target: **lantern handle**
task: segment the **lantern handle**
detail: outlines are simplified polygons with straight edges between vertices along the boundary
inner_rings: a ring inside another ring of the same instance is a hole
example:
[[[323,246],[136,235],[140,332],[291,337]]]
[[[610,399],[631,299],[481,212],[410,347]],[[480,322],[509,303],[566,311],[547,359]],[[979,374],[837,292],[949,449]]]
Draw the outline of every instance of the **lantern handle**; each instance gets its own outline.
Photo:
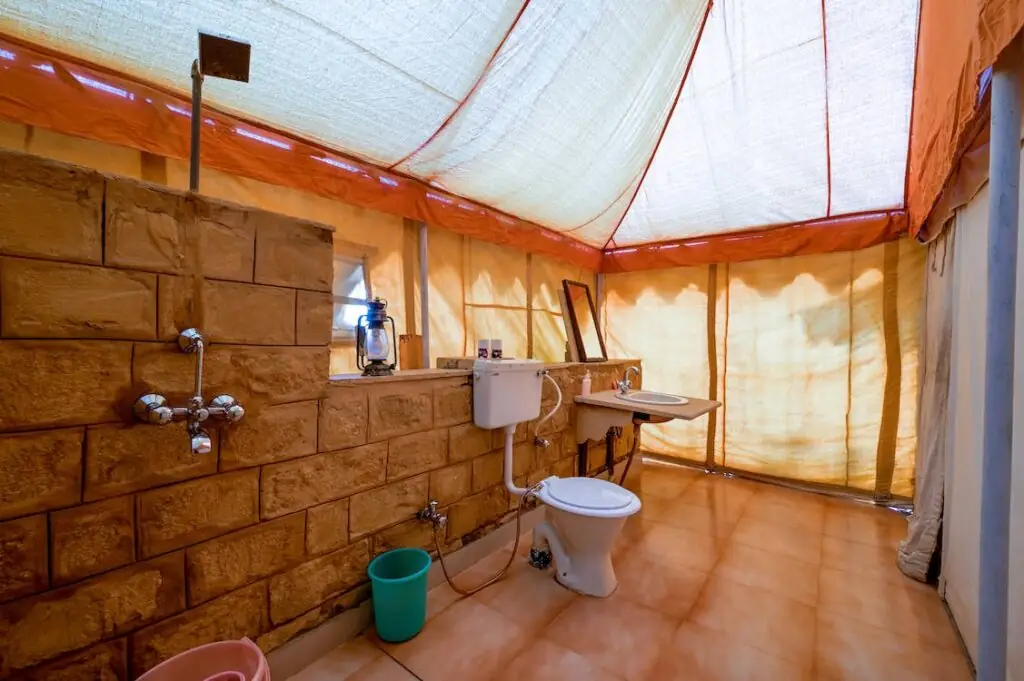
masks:
[[[392,330],[392,343],[391,343],[394,347],[395,358],[395,362],[391,366],[392,371],[398,367],[399,359],[399,351],[394,321],[392,317],[388,316],[387,318],[391,324]],[[386,301],[385,304],[386,307]]]

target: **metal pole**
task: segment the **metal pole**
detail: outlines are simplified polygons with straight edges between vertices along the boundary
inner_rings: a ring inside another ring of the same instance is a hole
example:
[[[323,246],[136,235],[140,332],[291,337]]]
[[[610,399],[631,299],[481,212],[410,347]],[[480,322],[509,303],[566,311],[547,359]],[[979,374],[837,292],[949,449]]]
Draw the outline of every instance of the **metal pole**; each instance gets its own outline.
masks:
[[[1019,72],[1018,45],[1014,44],[1006,50],[994,67],[992,83],[990,137],[988,249],[984,428],[981,501],[979,613],[977,681],[1005,681],[1007,648],[1009,532],[1012,458],[1015,301],[1018,239],[1021,106],[1018,79]]]
[[[203,76],[200,70],[199,59],[193,61],[192,70],[192,100],[191,123],[190,158],[189,190],[193,192],[198,192],[199,186],[200,158],[200,145],[202,118],[201,111],[202,89]]]
[[[421,311],[422,362],[423,368],[430,368],[430,346],[429,342],[430,334],[429,306],[428,269],[428,241],[427,226],[425,222],[419,222],[419,257],[420,279]]]

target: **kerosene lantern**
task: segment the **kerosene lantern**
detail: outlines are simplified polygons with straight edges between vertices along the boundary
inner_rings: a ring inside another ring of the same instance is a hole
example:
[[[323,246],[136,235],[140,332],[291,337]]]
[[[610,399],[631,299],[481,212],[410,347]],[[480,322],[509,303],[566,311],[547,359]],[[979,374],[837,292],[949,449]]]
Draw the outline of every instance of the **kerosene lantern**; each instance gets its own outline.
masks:
[[[391,376],[397,364],[397,349],[394,320],[386,314],[387,302],[378,297],[368,303],[368,314],[360,316],[357,325],[357,365],[363,376]],[[395,362],[388,363],[392,346],[395,350]],[[385,321],[390,322],[391,328],[390,340],[385,325]]]

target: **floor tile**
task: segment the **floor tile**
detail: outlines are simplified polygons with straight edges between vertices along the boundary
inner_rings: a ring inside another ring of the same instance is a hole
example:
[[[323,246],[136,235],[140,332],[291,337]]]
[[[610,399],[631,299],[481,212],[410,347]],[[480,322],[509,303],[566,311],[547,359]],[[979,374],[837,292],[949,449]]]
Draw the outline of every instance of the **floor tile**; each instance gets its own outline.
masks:
[[[831,681],[862,681],[868,679],[875,681],[971,681],[972,676],[965,657],[959,650],[952,651],[920,643],[904,636],[895,635],[892,631],[872,626],[847,617],[819,611],[815,663],[816,669],[822,678]]]
[[[343,681],[351,678],[353,674],[366,667],[378,659],[386,657],[382,651],[363,635],[332,650],[309,665],[298,673],[290,677],[288,681]]]
[[[460,600],[463,596],[458,594],[446,581],[428,591],[426,619],[429,621],[435,617],[448,607]]]
[[[640,681],[645,678],[655,663],[662,648],[668,644],[677,625],[676,621],[661,613],[637,604],[616,594],[606,599],[578,598],[545,629],[545,637],[575,651],[597,666],[628,681]]]
[[[795,527],[808,532],[820,534],[823,529],[826,508],[823,502],[817,500],[813,494],[795,492],[784,490],[785,494],[776,491],[760,493],[750,500],[744,509],[744,517],[752,517],[762,521]]]
[[[703,534],[662,524],[658,524],[653,526],[637,541],[630,546],[629,550],[643,552],[653,562],[705,571],[710,571],[717,559],[719,552],[725,545],[727,541]]]
[[[714,570],[714,574],[748,586],[762,588],[774,594],[793,599],[812,607],[817,606],[819,566],[779,553],[766,551],[733,541],[723,552]]]
[[[959,650],[959,643],[939,596],[933,588],[914,582],[900,584],[823,567],[820,574],[819,608],[823,611],[843,616],[885,629],[908,640],[916,640],[950,650]]]
[[[633,552],[625,555],[614,564],[619,588],[616,593],[632,601],[659,611],[671,617],[678,619],[684,618],[688,614],[708,577],[708,572],[680,566],[675,566],[653,561],[643,552]]]
[[[756,493],[750,483],[732,480],[715,476],[708,476],[692,483],[680,498],[684,503],[711,508],[727,516],[733,516],[741,513],[746,505]]]
[[[655,497],[644,501],[643,513],[646,518],[682,529],[690,530],[726,539],[732,532],[741,514],[740,512],[729,513],[712,506],[702,506],[686,503],[681,500],[668,500]]]
[[[539,638],[534,641],[511,662],[503,674],[498,677],[498,681],[619,681],[620,677],[615,676],[580,654],[546,638]]]
[[[521,562],[513,568],[506,577],[473,596],[476,599],[505,615],[522,627],[531,632],[541,629],[549,623],[577,597],[575,593],[561,585],[555,580],[553,569],[539,570]]]
[[[881,546],[846,540],[824,534],[822,541],[822,567],[830,568],[904,584],[912,580],[904,575],[897,566],[897,548],[890,546]]]
[[[379,658],[347,677],[325,677],[324,681],[418,681],[418,677],[411,673],[390,657],[384,656]]]
[[[645,464],[640,485],[642,497],[656,497],[670,499],[677,499],[684,493],[688,486],[705,475],[702,471],[679,467],[660,466]]]
[[[502,668],[528,644],[532,637],[529,632],[498,612],[472,598],[467,598],[451,606],[434,619],[416,638],[402,644],[385,646],[389,654],[424,681],[484,681],[492,679]]]
[[[737,525],[731,536],[730,541],[777,553],[815,564],[820,564],[822,537],[821,533],[809,532],[798,527],[765,521],[752,517],[743,516]]]
[[[887,509],[870,507],[850,502],[844,505],[830,504],[826,510],[824,529],[824,534],[841,539],[885,547],[896,548],[907,533],[907,521],[905,516]]]
[[[794,600],[775,595],[763,589],[748,586],[712,575],[689,616],[689,621],[724,634],[766,653],[786,659],[809,671],[813,658],[815,619],[815,609]]]
[[[677,630],[670,645],[662,653],[655,667],[648,677],[648,681],[806,681],[809,676],[807,669],[795,663],[764,652],[744,644],[731,635],[711,630],[686,621]]]

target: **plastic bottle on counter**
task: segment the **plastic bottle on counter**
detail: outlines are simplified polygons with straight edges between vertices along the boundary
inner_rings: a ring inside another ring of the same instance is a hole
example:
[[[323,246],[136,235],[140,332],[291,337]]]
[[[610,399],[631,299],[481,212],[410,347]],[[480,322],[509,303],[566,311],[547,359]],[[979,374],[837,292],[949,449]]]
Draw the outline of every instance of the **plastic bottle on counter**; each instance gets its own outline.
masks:
[[[587,370],[582,380],[581,385],[581,395],[586,396],[591,394],[592,384],[592,379],[589,370]]]

